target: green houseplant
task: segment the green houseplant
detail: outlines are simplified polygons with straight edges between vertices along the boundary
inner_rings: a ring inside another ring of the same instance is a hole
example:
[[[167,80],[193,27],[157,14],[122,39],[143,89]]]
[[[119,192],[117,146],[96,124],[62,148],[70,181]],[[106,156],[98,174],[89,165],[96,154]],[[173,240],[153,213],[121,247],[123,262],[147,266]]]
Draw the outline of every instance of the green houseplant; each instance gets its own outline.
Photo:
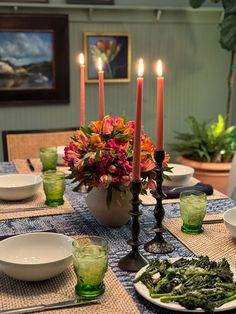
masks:
[[[229,67],[227,83],[228,87],[227,104],[225,115],[225,127],[227,127],[229,123],[229,118],[232,111],[232,97],[233,93],[232,93],[235,80],[236,66],[236,0],[210,0],[214,3],[220,3],[221,1],[224,11],[224,16],[222,21],[220,24],[220,44],[222,48],[230,52],[231,55]],[[190,5],[194,8],[198,8],[202,6],[207,0],[190,0]]]
[[[183,156],[189,159],[204,162],[231,162],[234,151],[236,148],[236,140],[234,132],[236,128],[236,126],[231,126],[225,129],[225,120],[222,115],[218,115],[218,122],[198,122],[195,117],[190,116],[187,120],[189,126],[191,131],[190,133],[185,133],[177,132],[176,139],[180,141],[180,142],[171,145],[172,149],[179,153]]]
[[[226,193],[228,174],[231,167],[231,162],[234,152],[236,149],[236,136],[235,134],[236,126],[226,127],[226,123],[223,116],[219,114],[217,123],[208,121],[200,122],[193,117],[188,117],[187,121],[191,131],[186,133],[177,132],[176,135],[177,142],[170,145],[172,150],[180,154],[176,159],[180,163],[193,167],[195,170],[194,176],[201,181],[211,184],[216,188],[224,193]]]

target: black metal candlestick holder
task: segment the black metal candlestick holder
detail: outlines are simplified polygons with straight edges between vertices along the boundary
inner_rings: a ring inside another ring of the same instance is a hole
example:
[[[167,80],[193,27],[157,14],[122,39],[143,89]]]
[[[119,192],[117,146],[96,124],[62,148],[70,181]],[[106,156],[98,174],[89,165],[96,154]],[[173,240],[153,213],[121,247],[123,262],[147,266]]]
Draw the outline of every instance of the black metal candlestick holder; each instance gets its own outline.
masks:
[[[154,197],[156,200],[156,204],[154,210],[154,216],[156,220],[156,224],[153,230],[156,234],[154,238],[150,241],[144,245],[144,249],[148,252],[153,253],[168,253],[172,252],[175,248],[172,244],[164,240],[163,235],[164,228],[162,227],[162,223],[165,213],[162,203],[162,199],[166,197],[166,196],[163,192],[162,188],[163,176],[163,167],[162,165],[165,157],[165,153],[164,150],[156,150],[154,156],[156,163],[157,167],[156,172],[156,190],[152,193]]]
[[[132,239],[128,240],[127,242],[132,248],[131,252],[129,253],[118,262],[118,266],[123,270],[132,272],[136,272],[148,263],[148,261],[141,255],[139,251],[139,247],[142,243],[138,239],[140,231],[139,216],[143,213],[139,210],[139,206],[141,202],[139,198],[139,195],[141,191],[141,182],[139,181],[132,181],[131,184],[131,189],[130,189],[133,196],[131,201],[132,207],[132,211],[131,209],[130,213],[132,220],[131,230],[132,234]]]

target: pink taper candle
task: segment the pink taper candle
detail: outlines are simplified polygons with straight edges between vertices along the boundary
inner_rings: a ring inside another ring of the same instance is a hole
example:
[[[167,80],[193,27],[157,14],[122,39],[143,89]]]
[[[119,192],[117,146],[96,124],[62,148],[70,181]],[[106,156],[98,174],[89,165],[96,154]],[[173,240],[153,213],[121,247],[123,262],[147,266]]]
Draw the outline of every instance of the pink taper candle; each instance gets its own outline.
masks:
[[[143,92],[143,76],[144,68],[143,59],[140,59],[138,68],[137,89],[136,110],[135,130],[134,139],[134,147],[133,162],[133,166],[132,177],[133,181],[139,181],[140,179],[141,171],[141,167],[140,163],[141,159],[141,128],[142,112]]]
[[[80,124],[81,126],[85,125],[85,71],[84,58],[84,54],[82,53],[80,53],[78,59],[79,59],[80,69]]]
[[[162,75],[162,64],[161,60],[158,60],[157,65],[157,108],[156,112],[157,116],[156,138],[156,142],[157,150],[163,150],[163,100],[164,82],[164,78]]]
[[[105,112],[105,106],[104,89],[104,74],[102,62],[102,60],[99,56],[98,61],[98,67],[99,73],[98,71],[99,85],[99,120],[102,120],[104,118]]]

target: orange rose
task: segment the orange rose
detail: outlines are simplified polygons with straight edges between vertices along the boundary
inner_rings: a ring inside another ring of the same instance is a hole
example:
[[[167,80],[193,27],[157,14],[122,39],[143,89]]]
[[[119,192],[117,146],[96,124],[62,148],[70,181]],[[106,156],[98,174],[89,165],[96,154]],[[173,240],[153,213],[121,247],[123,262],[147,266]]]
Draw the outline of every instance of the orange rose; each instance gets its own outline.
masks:
[[[124,128],[124,119],[119,117],[116,118],[116,123],[114,127],[114,130],[120,130]]]
[[[90,124],[90,126],[94,132],[99,133],[101,132],[102,126],[102,121],[92,121]]]
[[[96,133],[92,133],[90,137],[90,141],[92,144],[101,143],[101,139],[100,135]]]
[[[130,146],[130,143],[128,142],[124,144],[123,147],[124,151],[126,151],[127,152]]]
[[[151,139],[147,137],[148,138],[144,138],[144,136],[141,143],[141,149],[146,151],[150,152],[154,150],[154,144],[153,144]]]
[[[113,129],[113,119],[110,117],[105,117],[103,121],[103,127],[102,129],[104,134],[111,134],[111,133]]]
[[[78,130],[74,132],[74,135],[75,137],[82,146],[86,146],[88,143],[88,139],[84,133],[80,130]]]
[[[127,134],[132,136],[134,133],[134,129],[132,128],[127,128],[124,130],[124,134]]]

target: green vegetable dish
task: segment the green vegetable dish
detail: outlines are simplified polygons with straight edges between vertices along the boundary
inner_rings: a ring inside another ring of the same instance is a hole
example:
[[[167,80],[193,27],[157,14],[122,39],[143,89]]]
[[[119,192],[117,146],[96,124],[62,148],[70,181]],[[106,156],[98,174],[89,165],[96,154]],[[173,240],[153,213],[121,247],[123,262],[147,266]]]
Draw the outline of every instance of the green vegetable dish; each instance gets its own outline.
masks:
[[[154,260],[149,264],[144,272],[139,276],[135,278],[134,283],[142,282],[147,288],[151,298],[157,298],[163,303],[175,302],[189,310],[193,310],[200,308],[209,313],[214,313],[214,309],[219,307],[231,301],[236,300],[236,283],[233,279],[233,273],[230,269],[230,265],[225,258],[218,262],[212,261],[211,262],[208,256],[202,256],[194,259],[181,258],[177,260],[173,261],[166,259],[162,261]]]

